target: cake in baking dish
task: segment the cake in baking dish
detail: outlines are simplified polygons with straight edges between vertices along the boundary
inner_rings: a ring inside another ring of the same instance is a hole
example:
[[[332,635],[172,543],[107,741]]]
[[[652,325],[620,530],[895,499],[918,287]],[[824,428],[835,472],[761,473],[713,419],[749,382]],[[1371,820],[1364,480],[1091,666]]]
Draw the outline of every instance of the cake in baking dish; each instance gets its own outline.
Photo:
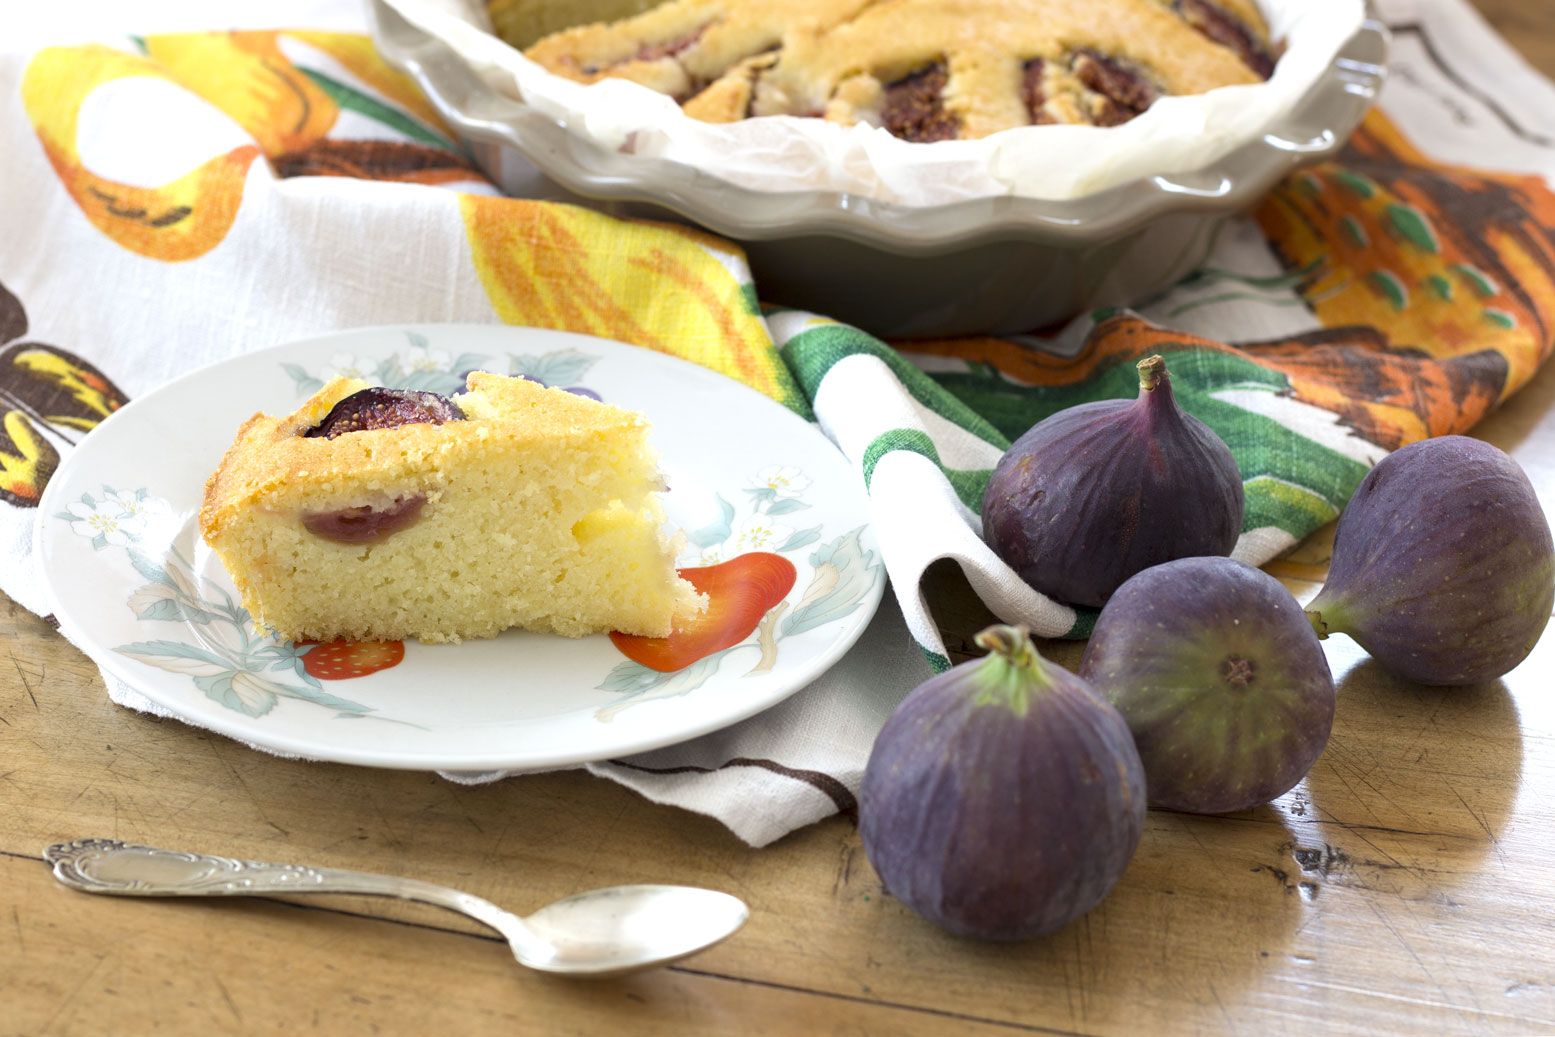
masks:
[[[395,640],[450,641],[491,636],[513,626],[574,636],[613,630],[656,637],[668,634],[676,617],[696,612],[702,599],[675,571],[672,552],[661,533],[660,477],[644,420],[635,413],[522,379],[475,372],[457,396],[381,389],[353,379],[334,379],[285,418],[258,413],[243,425],[206,487],[199,526],[237,585],[255,622],[290,640]]]
[[[554,73],[587,83],[611,76],[631,80],[674,97],[690,116],[715,123],[769,115],[812,116],[846,124],[870,123],[914,143],[977,138],[1014,127],[1050,123],[1115,125],[1131,120],[1164,95],[1191,94],[1269,78],[1275,58],[1267,26],[1253,0],[672,0],[638,15],[553,32],[529,46],[526,55]]]
[[[613,21],[641,13],[658,5],[664,0],[485,0],[486,13],[496,34],[515,47],[523,48],[552,33],[586,21]],[[587,12],[580,18],[580,9]]]

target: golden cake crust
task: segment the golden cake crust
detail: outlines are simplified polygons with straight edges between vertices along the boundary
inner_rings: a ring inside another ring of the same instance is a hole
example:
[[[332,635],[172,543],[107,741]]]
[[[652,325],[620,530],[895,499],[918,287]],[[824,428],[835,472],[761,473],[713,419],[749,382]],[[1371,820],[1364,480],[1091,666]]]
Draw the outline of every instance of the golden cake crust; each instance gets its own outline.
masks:
[[[355,433],[333,439],[303,437],[302,431],[317,425],[337,402],[370,385],[362,380],[336,377],[291,414],[281,417],[257,413],[242,425],[217,470],[208,478],[199,518],[202,535],[214,544],[231,517],[246,507],[259,506],[280,489],[290,493],[314,491],[348,497],[353,490],[369,491],[385,485],[402,485],[418,473],[435,472],[445,457],[475,448],[495,431],[516,441],[559,442],[571,437],[603,434],[643,425],[636,414],[524,380],[477,372],[468,377],[468,394],[456,397],[468,420],[439,425],[419,424]]]
[[[527,48],[526,55],[553,72],[586,83],[609,77],[629,79],[676,98],[690,116],[716,123],[766,115],[820,116],[841,123],[867,122],[912,141],[979,138],[1004,129],[1039,123],[1117,124],[1138,115],[1160,96],[1195,94],[1223,86],[1255,83],[1269,74],[1274,60],[1267,27],[1252,0],[673,0],[635,17],[555,32]]]
[[[519,378],[470,374],[466,393],[438,401],[373,395],[326,419],[328,432],[309,436],[340,401],[370,386],[363,381],[336,378],[288,416],[255,415],[244,423],[207,486],[199,518],[201,531],[220,557],[256,623],[289,640],[455,640],[492,636],[514,626],[578,637],[611,629],[658,638],[669,634],[676,618],[697,612],[706,600],[678,576],[658,494],[665,488],[640,415]],[[423,419],[394,427],[375,427],[381,419],[409,413]]]

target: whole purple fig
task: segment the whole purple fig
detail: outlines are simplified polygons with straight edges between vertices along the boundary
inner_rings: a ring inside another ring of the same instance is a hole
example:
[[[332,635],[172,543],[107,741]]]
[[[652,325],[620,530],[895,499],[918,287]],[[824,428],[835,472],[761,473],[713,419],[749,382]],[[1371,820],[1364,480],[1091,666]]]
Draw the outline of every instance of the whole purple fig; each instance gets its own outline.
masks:
[[[908,695],[879,733],[864,773],[860,795],[860,831],[865,851],[888,891],[920,915],[957,934],[999,940],[1026,939],[1054,931],[1093,908],[1121,878],[1141,838],[1145,807],[1144,775],[1127,727],[1118,713],[1073,674],[1040,658],[1024,628],[995,626],[976,636],[990,654],[931,678]]]
[[[1287,792],[1307,773],[1328,742],[1335,710],[1335,686],[1323,651],[1297,601],[1274,577],[1230,558],[1208,557],[1173,561],[1137,574],[1121,586],[1100,614],[1081,663],[1080,674],[1117,707],[1131,729],[1143,763],[1152,807],[1198,813],[1221,813],[1251,808]]]
[[[1538,642],[1555,607],[1555,552],[1550,527],[1526,473],[1506,454],[1492,445],[1468,437],[1451,436],[1411,443],[1385,458],[1363,479],[1339,520],[1327,583],[1308,607],[1309,619],[1321,638],[1338,631],[1351,635],[1387,671],[1418,683],[1436,685],[1474,684],[1497,679],[1520,663]]]
[[[985,491],[982,512],[986,540],[995,553],[1035,589],[1061,602],[1100,607],[1127,578],[1149,567],[1183,557],[1230,554],[1242,527],[1244,500],[1242,481],[1234,456],[1212,430],[1177,406],[1163,358],[1153,355],[1139,362],[1140,392],[1136,400],[1111,400],[1079,405],[1049,416],[1017,440],[1001,459]]]

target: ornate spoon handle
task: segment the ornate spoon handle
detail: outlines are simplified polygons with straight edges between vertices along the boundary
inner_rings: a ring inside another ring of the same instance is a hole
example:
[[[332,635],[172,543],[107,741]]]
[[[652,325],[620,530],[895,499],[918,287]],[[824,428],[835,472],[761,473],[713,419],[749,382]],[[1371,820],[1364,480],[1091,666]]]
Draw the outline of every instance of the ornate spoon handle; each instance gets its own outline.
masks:
[[[44,854],[59,882],[88,893],[135,896],[238,896],[272,894],[336,893],[386,896],[418,901],[462,913],[493,928],[512,939],[529,935],[521,919],[487,901],[463,892],[413,879],[292,864],[259,862],[157,848],[102,839],[82,839],[49,847]]]

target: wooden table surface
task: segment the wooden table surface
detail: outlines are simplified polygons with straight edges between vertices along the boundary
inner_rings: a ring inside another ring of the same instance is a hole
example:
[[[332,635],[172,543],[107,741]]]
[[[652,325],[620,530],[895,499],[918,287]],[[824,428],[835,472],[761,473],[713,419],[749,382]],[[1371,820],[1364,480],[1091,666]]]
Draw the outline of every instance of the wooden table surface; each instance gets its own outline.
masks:
[[[0,1034],[198,1033],[203,1031],[919,1034],[1008,1032],[1555,1033],[1555,625],[1527,663],[1496,685],[1472,690],[1424,690],[1387,678],[1342,636],[1326,643],[1341,698],[1332,740],[1309,778],[1278,802],[1239,816],[1211,818],[1151,812],[1137,858],[1100,909],[1049,939],[1019,946],[986,946],[945,937],[883,894],[851,823],[836,817],[755,852],[710,819],[649,803],[623,788],[580,772],[534,776],[468,789],[429,775],[281,761],[196,729],[111,706],[94,667],[44,623],[0,595]],[[487,932],[430,909],[371,900],[123,902],[62,890],[39,859],[45,844],[89,834],[234,855],[391,872],[446,883],[521,909],[587,886],[674,881],[727,889],[750,902],[753,919],[735,939],[683,965],[623,980],[583,985],[524,972]],[[1555,367],[1549,367],[1477,431],[1522,462],[1555,515]],[[1555,8],[1519,0],[1479,3],[1544,70],[1555,73]],[[984,617],[956,578],[938,572],[932,582],[952,635],[975,631]],[[1322,534],[1273,569],[1306,595],[1327,554]],[[1056,645],[1053,656],[1073,667],[1079,647]]]

